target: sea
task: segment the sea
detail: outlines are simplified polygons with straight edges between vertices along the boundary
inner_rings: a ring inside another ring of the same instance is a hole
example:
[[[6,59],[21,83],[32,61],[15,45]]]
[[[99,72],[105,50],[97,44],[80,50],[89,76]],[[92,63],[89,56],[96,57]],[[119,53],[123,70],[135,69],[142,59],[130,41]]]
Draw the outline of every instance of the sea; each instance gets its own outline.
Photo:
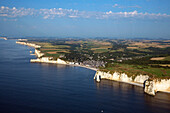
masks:
[[[118,82],[107,80],[102,80],[98,84],[93,78],[95,74],[95,71],[86,68],[70,66],[58,64],[36,63],[30,63],[30,59],[37,57],[30,55],[30,51],[34,51],[34,48],[22,45],[16,44],[16,40],[6,40],[0,39],[0,113],[170,113],[170,94],[159,92],[154,96],[150,96],[144,93],[142,87],[132,85],[125,83]]]

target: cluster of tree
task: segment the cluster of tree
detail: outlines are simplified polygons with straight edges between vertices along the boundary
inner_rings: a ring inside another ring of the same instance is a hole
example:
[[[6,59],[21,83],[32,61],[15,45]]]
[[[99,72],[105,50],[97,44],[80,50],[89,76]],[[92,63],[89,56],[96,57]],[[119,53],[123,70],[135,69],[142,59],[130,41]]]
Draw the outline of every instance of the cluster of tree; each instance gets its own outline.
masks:
[[[132,64],[143,65],[156,64],[170,64],[170,61],[162,61],[150,60],[151,57],[142,57],[144,58],[135,59],[123,61],[122,63],[128,64]]]
[[[151,65],[151,67],[157,68],[161,68],[170,69],[170,67],[168,66],[162,66],[159,64],[157,65]]]
[[[170,47],[164,48],[160,48],[151,47],[147,48],[147,49],[152,51],[153,52],[149,54],[153,55],[170,55]]]
[[[125,49],[127,49],[125,48],[129,45],[125,45],[125,44],[120,41],[122,40],[118,40],[118,42],[110,41],[108,41],[112,44],[112,48],[109,49],[114,50],[123,49],[121,48]]]
[[[90,59],[88,58],[83,54],[77,51],[75,51],[71,50],[70,53],[65,53],[65,56],[66,60],[67,60],[75,62],[82,62]]]

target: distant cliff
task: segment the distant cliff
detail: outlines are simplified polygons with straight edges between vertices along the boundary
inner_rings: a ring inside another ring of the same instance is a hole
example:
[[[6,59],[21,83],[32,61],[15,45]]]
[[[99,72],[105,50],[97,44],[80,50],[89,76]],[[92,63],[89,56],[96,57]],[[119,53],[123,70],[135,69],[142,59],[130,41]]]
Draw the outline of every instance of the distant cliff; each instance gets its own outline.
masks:
[[[7,39],[6,37],[0,37],[0,39],[8,40]]]
[[[41,57],[43,58],[31,59],[30,62],[39,62],[50,63],[63,64],[67,64],[65,61],[58,58],[57,60],[52,60],[52,57]]]
[[[162,79],[156,80],[158,79],[149,79],[149,76],[147,75],[143,75],[129,76],[127,74],[123,73],[115,72],[112,74],[108,72],[98,71],[97,71],[94,77],[94,79],[98,82],[100,82],[101,79],[106,79],[118,81],[124,82],[140,86],[144,87],[144,92],[150,95],[156,95],[154,94],[158,91],[168,91],[170,87],[170,79]]]
[[[16,41],[17,44],[27,45],[28,46],[36,48],[40,48],[41,46],[31,43],[24,42],[20,41]]]
[[[38,58],[44,56],[44,53],[40,53],[42,52],[36,49],[35,50],[35,54]]]

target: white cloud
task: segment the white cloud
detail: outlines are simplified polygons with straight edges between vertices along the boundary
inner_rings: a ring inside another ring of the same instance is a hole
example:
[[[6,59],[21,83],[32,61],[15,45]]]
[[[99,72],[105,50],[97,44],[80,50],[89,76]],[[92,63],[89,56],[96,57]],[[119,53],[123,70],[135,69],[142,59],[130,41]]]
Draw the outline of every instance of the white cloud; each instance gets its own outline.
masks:
[[[143,19],[145,18],[148,19],[155,19],[166,18],[170,18],[170,15],[164,14],[159,14],[161,13],[156,14],[152,13],[138,13],[136,10],[132,12],[112,12],[110,11],[105,13],[105,15],[108,15],[108,18],[132,18],[141,19],[139,18]]]
[[[1,6],[0,11],[0,15],[7,15],[7,17],[20,17],[24,16],[31,15],[35,14],[36,10],[34,9],[29,8],[27,9],[23,8],[17,9],[14,7],[12,8]]]
[[[105,12],[92,12],[81,11],[70,9],[64,9],[60,8],[56,9],[57,8],[47,9],[43,9],[23,8],[14,8],[16,7],[11,8],[2,6],[0,8],[0,17],[13,18],[17,18],[27,16],[40,16],[45,19],[54,19],[58,17],[75,18],[87,18],[104,19],[114,19],[127,18],[144,19],[157,19],[166,18],[170,18],[170,15],[164,14],[163,14],[157,13],[159,14],[151,13],[140,13],[135,10],[136,11],[128,12],[115,12],[111,11]],[[113,5],[117,7],[119,5],[117,4]]]
[[[4,9],[6,7],[2,6],[1,5],[1,9]]]
[[[118,4],[115,4],[111,7],[115,8],[118,7]]]
[[[112,11],[108,11],[110,12],[106,12],[106,14],[112,14]]]
[[[79,16],[71,15],[68,17],[73,18],[77,18]]]
[[[124,6],[116,4],[115,4],[111,7],[116,8],[140,8],[142,7],[138,5],[128,6]]]
[[[14,10],[16,10],[16,7],[11,8]]]

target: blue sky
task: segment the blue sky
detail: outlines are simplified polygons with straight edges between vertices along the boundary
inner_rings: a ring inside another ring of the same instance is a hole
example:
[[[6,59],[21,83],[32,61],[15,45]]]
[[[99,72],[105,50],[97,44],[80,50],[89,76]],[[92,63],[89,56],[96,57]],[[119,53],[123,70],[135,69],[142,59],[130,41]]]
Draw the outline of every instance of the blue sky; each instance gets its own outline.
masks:
[[[0,35],[3,35],[11,37],[23,37],[27,36],[46,37],[101,37],[132,38],[136,37],[153,38],[166,38],[170,39],[170,6],[170,0],[0,0]]]

